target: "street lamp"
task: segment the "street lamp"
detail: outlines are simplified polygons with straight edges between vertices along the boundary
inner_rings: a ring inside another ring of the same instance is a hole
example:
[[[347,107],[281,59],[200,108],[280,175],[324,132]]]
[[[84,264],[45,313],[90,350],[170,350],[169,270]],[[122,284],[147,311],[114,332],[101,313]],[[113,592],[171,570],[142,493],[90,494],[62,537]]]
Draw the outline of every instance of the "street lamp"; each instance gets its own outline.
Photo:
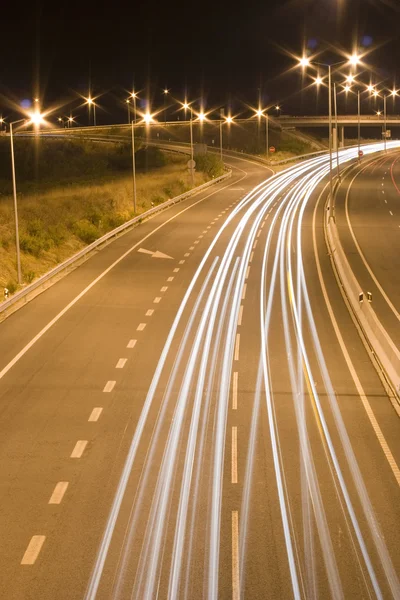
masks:
[[[86,100],[86,101],[88,105],[89,123],[89,127],[90,125],[90,110],[91,106],[93,106],[94,122],[94,126],[96,126],[96,104],[93,99],[89,96]]]
[[[255,111],[259,121],[261,117],[265,116],[266,122],[266,150],[267,160],[269,160],[269,117],[266,109],[263,110],[259,109]]]
[[[14,154],[13,131],[13,125],[27,121],[27,119],[20,119],[10,123],[10,135],[11,157],[13,193],[15,224],[16,246],[17,270],[18,285],[22,283],[21,263],[20,256],[19,231],[17,201],[16,176],[15,171],[15,158]],[[43,121],[43,116],[38,111],[32,114],[28,124],[31,123],[38,127]]]
[[[190,124],[189,122],[190,130],[190,135],[191,157],[191,164],[193,166],[194,158],[193,136],[193,110],[190,104],[188,104],[186,100],[183,104],[182,102],[182,107],[185,112],[185,116],[187,110],[190,110]],[[194,168],[195,167],[191,166],[190,171],[191,175],[191,181],[193,187],[194,185]]]
[[[164,121],[166,125],[166,123],[166,104],[167,96],[169,92],[169,89],[165,88],[163,91],[164,97]]]
[[[329,122],[329,183],[330,187],[329,204],[328,211],[329,209],[329,218],[335,220],[334,210],[335,211],[333,191],[333,179],[332,172],[333,168],[332,153],[332,92],[331,69],[332,67],[342,65],[348,63],[353,66],[359,65],[360,60],[358,55],[354,53],[347,61],[342,61],[331,64],[311,61],[306,57],[304,56],[299,60],[299,64],[303,69],[308,66],[314,65],[328,67],[328,86],[329,100],[328,104]]]
[[[222,162],[223,160],[223,144],[222,137],[223,139],[222,132],[222,127],[224,123],[228,124],[229,125],[233,122],[233,118],[230,116],[223,118],[220,119],[220,158]]]
[[[130,98],[126,99],[127,108],[128,124],[130,123],[130,99],[128,99]]]
[[[133,91],[131,94],[132,100],[133,98],[134,112],[134,119],[136,125],[137,118],[136,105],[137,93]]]

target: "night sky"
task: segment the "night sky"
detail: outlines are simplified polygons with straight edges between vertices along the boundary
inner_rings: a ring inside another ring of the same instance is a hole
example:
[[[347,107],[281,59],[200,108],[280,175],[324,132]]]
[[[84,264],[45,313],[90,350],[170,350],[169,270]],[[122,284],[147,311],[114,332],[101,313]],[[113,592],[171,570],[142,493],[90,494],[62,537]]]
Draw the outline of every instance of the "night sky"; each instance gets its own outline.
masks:
[[[205,108],[231,105],[234,112],[239,110],[241,101],[256,105],[260,93],[262,105],[279,102],[286,113],[303,114],[317,110],[311,92],[299,93],[302,84],[300,72],[288,70],[296,63],[289,53],[300,55],[304,47],[319,54],[319,60],[342,60],[328,49],[333,46],[348,52],[360,47],[372,51],[365,60],[375,68],[374,80],[391,87],[396,79],[400,88],[400,42],[399,38],[400,0],[269,0],[262,2],[247,1],[236,5],[218,0],[159,2],[89,2],[48,2],[8,5],[2,8],[0,77],[2,113],[10,112],[9,100],[16,102],[38,95],[43,106],[66,104],[81,94],[86,95],[90,83],[93,96],[101,95],[97,101],[104,109],[98,118],[104,122],[123,120],[124,99],[133,87],[152,99],[152,106],[162,106],[162,88],[170,87],[172,97],[183,99],[187,90],[188,99],[204,98]]]

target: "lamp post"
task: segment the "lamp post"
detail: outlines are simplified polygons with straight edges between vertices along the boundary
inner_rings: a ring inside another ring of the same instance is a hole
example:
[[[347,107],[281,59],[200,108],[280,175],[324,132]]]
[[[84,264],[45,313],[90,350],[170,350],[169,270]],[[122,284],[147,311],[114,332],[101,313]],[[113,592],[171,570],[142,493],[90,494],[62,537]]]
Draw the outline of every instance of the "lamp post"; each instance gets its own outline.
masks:
[[[132,152],[132,158],[133,180],[133,199],[134,213],[136,214],[137,209],[136,192],[136,175],[135,152],[135,127],[136,123],[132,119],[131,126],[131,130]]]
[[[13,131],[13,125],[26,121],[28,119],[20,119],[10,123],[10,135],[11,157],[13,192],[14,211],[15,223],[16,248],[17,270],[17,276],[18,284],[22,284],[22,278],[20,254],[19,231],[17,200],[16,175],[15,170],[15,158],[14,154]],[[31,117],[29,122],[38,125],[43,121],[43,117],[39,112],[35,112]]]
[[[222,128],[224,123],[226,123],[230,125],[233,121],[233,117],[229,116],[224,119],[221,118],[220,121],[220,159],[223,163],[223,135]]]
[[[169,89],[165,88],[163,91],[164,97],[164,123],[166,124],[167,117],[166,112],[166,104],[167,96],[169,92]]]
[[[136,125],[137,120],[136,103],[137,96],[136,92],[133,91],[131,94],[132,100],[133,98],[134,116],[134,121]]]
[[[90,109],[92,105],[93,107],[94,125],[95,127],[96,125],[96,104],[93,99],[89,96],[87,99],[88,108],[89,118],[89,127],[90,125]]]
[[[126,100],[127,107],[127,111],[128,125],[130,122],[130,102],[129,98],[127,99]]]
[[[383,98],[384,102],[384,151],[386,154],[387,150],[387,119],[386,102],[387,96],[385,93]]]
[[[193,111],[191,106],[185,101],[182,105],[183,108],[185,112],[185,116],[188,109],[190,110],[190,119],[189,123],[190,133],[191,159],[192,163],[190,164],[193,164],[194,158],[193,137]],[[194,168],[190,168],[191,176],[191,181],[193,187],[194,185]]]
[[[329,220],[331,219],[335,220],[335,207],[333,191],[333,176],[332,172],[333,168],[332,151],[332,92],[331,69],[332,66],[339,66],[348,63],[355,67],[359,62],[359,57],[355,54],[353,54],[348,61],[342,61],[331,64],[311,61],[306,57],[304,57],[299,60],[299,65],[303,68],[313,65],[323,66],[328,68],[328,93],[329,95],[328,106],[329,140],[329,186],[330,190],[329,197],[328,210]]]

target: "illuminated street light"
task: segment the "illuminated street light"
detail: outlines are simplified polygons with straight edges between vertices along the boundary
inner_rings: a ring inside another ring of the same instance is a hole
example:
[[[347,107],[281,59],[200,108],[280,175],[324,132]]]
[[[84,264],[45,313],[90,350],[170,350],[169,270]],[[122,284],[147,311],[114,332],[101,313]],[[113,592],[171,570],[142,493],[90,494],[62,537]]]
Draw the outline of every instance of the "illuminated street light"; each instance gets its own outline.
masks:
[[[131,98],[133,99],[134,113],[134,121],[136,125],[137,119],[136,102],[136,100],[138,97],[137,93],[134,90],[131,94]]]
[[[390,95],[393,97],[396,97],[398,94],[396,89],[394,89],[392,90]]]
[[[35,112],[31,114],[30,115],[30,122],[29,120],[28,124],[33,124],[34,126],[38,126],[42,124],[44,124],[44,116],[39,112]]]
[[[344,90],[347,94],[350,90],[351,92],[351,86],[347,84],[344,86]]]
[[[379,117],[381,115],[381,111],[379,109],[377,112],[376,110],[376,115]]]
[[[222,162],[223,160],[223,143],[222,128],[224,123],[228,124],[230,125],[233,121],[233,117],[229,116],[220,119],[220,158]],[[221,118],[223,115],[223,110],[225,109],[221,109]]]
[[[96,125],[96,104],[90,95],[87,99],[86,97],[86,102],[88,106],[89,122],[89,127],[90,125],[90,112],[91,106],[93,106],[94,124],[95,127]]]
[[[370,85],[367,86],[367,90],[371,93],[375,92],[374,91],[374,86],[370,84]]]
[[[130,98],[126,99],[127,109],[128,125],[130,122],[130,99],[128,99]]]
[[[379,96],[379,92],[376,90],[373,91],[373,96],[375,97]]]
[[[148,125],[154,121],[153,117],[152,116],[149,112],[146,112],[143,117],[143,121]]]
[[[166,104],[166,100],[170,90],[167,88],[166,87],[163,91],[164,97],[164,119],[165,125],[167,120],[167,116],[166,109],[167,111]]]
[[[352,66],[356,66],[356,65],[360,64],[360,57],[355,53],[349,57],[349,62]]]
[[[299,65],[304,68],[305,67],[310,66],[310,62],[308,58],[306,57],[302,57],[299,61]]]
[[[353,75],[349,74],[346,78],[347,83],[351,84],[352,83],[353,83],[355,79]]]
[[[314,84],[318,86],[322,84],[323,83],[323,79],[319,76],[317,76],[314,80]]]
[[[206,120],[206,116],[204,112],[200,112],[198,115],[198,118],[201,123],[205,121]]]

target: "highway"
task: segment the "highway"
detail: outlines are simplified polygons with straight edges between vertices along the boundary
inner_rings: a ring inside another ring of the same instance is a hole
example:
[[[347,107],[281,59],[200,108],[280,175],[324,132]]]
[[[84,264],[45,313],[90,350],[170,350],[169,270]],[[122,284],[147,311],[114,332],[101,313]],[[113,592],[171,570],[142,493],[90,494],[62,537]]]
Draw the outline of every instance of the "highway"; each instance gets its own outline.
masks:
[[[329,160],[323,155],[277,173],[243,159],[229,158],[233,178],[155,216],[118,239],[0,324],[0,383],[1,597],[7,600],[201,598],[297,598],[400,598],[400,470],[400,422],[352,321],[334,276],[323,236]],[[341,151],[342,164],[353,160],[357,149]],[[366,157],[378,147],[364,147]]]
[[[400,258],[399,247],[400,225],[399,199],[400,195],[400,173],[399,156],[397,152],[392,152],[364,164],[362,163],[348,174],[337,198],[336,216],[343,246],[362,289],[372,293],[372,306],[399,349],[400,347]]]

